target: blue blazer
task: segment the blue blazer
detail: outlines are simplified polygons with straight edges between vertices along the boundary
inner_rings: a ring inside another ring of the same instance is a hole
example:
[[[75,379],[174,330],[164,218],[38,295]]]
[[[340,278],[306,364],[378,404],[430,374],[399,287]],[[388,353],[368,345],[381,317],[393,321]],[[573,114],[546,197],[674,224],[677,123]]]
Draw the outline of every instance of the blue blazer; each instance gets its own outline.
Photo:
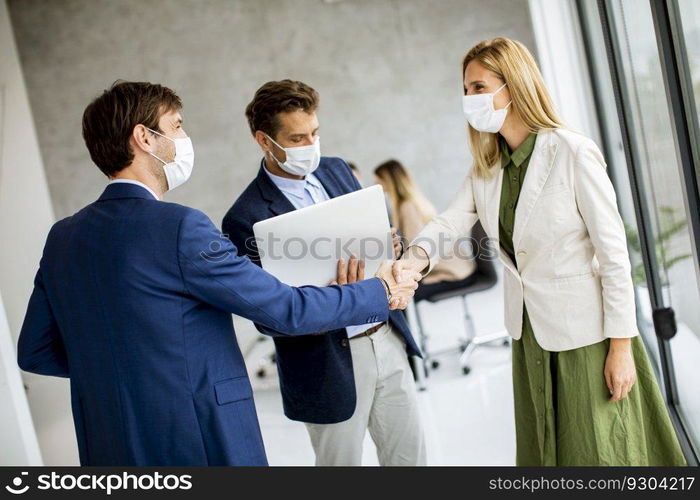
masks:
[[[290,336],[334,329],[350,323],[367,323],[388,318],[388,305],[382,281],[374,279],[351,286],[293,288],[283,284],[242,256],[202,212],[180,205],[158,201],[144,187],[122,183],[109,185],[98,201],[54,225],[49,233],[19,338],[18,363],[24,371],[70,378],[73,415],[82,465],[139,466],[267,465],[249,379],[235,336],[231,312]]]
[[[291,419],[305,422],[325,424],[341,422],[350,418],[355,411],[356,397],[352,360],[345,328],[337,328],[323,334],[292,337],[275,336],[276,355],[285,415]],[[253,262],[260,263],[254,240],[252,227],[256,222],[294,210],[294,206],[271,180],[261,167],[257,176],[234,203],[223,219],[222,229],[240,251],[248,255]],[[332,198],[360,189],[360,185],[345,162],[338,158],[322,157],[318,168],[314,173]],[[402,310],[390,311],[390,324],[405,338],[408,354],[420,356],[420,351],[411,333]],[[255,324],[262,333],[273,334],[264,325]],[[330,310],[324,313],[329,317],[335,313]],[[344,326],[354,324],[348,321]]]

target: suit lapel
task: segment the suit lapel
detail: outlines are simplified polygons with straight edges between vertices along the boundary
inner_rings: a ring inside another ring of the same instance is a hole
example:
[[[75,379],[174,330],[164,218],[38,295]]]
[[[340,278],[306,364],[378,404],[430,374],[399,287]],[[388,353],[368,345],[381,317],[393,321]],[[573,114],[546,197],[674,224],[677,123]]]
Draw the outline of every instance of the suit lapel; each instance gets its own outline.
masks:
[[[314,173],[314,175],[321,183],[331,199],[341,195],[346,194],[346,193],[339,184],[337,180],[334,176],[330,174],[328,169],[324,168],[318,168]]]
[[[551,131],[542,131],[538,133],[535,146],[521,190],[515,213],[513,236],[513,244],[516,252],[533,208],[550,173],[556,154],[557,145],[552,140],[553,135]]]
[[[274,215],[279,215],[293,211],[295,208],[286,197],[272,181],[264,170],[264,168],[261,164],[261,166],[256,179],[257,184],[262,196],[268,203],[268,210]]]

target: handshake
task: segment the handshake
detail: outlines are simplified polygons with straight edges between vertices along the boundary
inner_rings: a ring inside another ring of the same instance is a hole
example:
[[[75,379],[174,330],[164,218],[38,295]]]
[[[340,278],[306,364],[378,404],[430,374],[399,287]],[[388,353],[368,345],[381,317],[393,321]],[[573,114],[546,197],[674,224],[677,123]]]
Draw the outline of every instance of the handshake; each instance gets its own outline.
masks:
[[[421,273],[413,270],[403,262],[387,260],[382,263],[374,276],[381,279],[387,288],[387,294],[389,298],[389,305],[391,310],[406,308],[410,299],[414,294],[422,277]],[[339,259],[337,266],[337,278],[329,284],[334,285],[341,285],[358,281],[365,279],[365,262],[352,255],[348,261],[347,266],[344,259]]]

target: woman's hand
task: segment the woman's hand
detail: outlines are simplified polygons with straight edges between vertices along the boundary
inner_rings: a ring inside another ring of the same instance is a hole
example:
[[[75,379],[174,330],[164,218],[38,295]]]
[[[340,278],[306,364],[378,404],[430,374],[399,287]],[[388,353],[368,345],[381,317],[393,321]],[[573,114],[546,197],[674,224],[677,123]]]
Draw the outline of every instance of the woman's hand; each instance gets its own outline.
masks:
[[[423,270],[429,266],[429,259],[425,250],[420,247],[414,246],[410,246],[404,253],[403,257],[393,263],[393,276],[397,283],[401,283],[405,278],[407,276],[411,276],[416,273],[421,274]]]
[[[391,295],[390,310],[401,309],[405,309],[418,286],[418,282],[422,277],[420,273],[408,272],[404,273],[402,282],[396,282],[393,275],[393,261],[383,261],[376,273],[375,276],[383,279],[386,286],[388,287],[387,292]]]
[[[605,364],[604,373],[606,383],[611,395],[610,402],[616,402],[627,396],[636,381],[636,370],[631,350],[631,338],[611,338],[609,349]]]

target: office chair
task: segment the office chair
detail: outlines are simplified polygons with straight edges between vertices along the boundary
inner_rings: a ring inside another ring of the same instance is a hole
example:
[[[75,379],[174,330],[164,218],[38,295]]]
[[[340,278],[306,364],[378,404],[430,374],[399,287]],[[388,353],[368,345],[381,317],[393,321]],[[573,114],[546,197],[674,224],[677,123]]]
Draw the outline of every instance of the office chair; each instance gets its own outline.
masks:
[[[493,258],[489,259],[486,251],[482,248],[487,237],[481,223],[477,222],[471,231],[472,241],[477,242],[474,249],[476,264],[476,271],[463,280],[430,284],[420,284],[414,295],[414,311],[426,368],[425,373],[428,373],[428,366],[434,369],[439,366],[438,356],[457,350],[461,351],[459,363],[465,376],[470,372],[469,360],[476,347],[484,345],[488,345],[500,340],[503,345],[508,345],[510,336],[505,330],[485,335],[477,335],[473,320],[468,307],[468,296],[477,293],[487,290],[495,286],[498,280]],[[460,296],[462,305],[466,329],[466,336],[460,342],[459,347],[429,353],[428,346],[428,337],[424,328],[419,311],[419,303],[425,301],[433,303]]]

